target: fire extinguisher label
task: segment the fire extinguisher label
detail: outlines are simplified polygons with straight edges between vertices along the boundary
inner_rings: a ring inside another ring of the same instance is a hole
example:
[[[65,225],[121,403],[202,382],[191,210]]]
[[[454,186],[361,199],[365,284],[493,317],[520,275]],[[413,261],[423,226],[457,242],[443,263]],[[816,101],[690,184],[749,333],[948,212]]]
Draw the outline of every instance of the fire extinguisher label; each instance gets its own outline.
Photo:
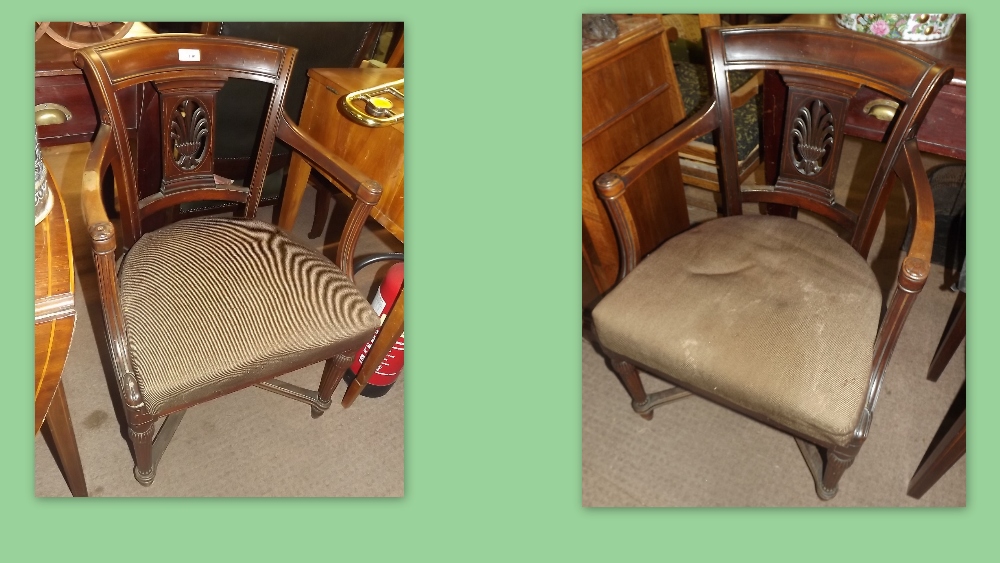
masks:
[[[402,334],[393,347],[387,354],[376,370],[369,379],[368,385],[385,386],[392,384],[401,375],[403,362],[404,350],[404,338]]]

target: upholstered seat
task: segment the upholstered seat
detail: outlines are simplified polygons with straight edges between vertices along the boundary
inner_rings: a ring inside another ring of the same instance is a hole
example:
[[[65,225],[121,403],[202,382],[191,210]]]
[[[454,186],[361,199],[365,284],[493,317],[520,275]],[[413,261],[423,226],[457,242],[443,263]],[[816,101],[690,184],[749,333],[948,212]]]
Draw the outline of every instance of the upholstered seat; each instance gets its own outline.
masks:
[[[863,258],[848,244],[829,231],[785,217],[743,215],[711,220],[670,240],[642,261],[595,309],[592,316],[599,339],[605,348],[668,375],[691,387],[702,389],[814,438],[846,445],[857,425],[868,387],[882,298],[875,276]]]
[[[136,377],[152,413],[160,413],[176,406],[197,402],[219,392],[240,388],[251,382],[332,357],[342,350],[361,347],[379,323],[370,305],[347,276],[322,255],[295,243],[274,226],[263,222],[226,218],[198,218],[185,220],[144,235],[126,255],[119,274],[122,309],[129,349]]]

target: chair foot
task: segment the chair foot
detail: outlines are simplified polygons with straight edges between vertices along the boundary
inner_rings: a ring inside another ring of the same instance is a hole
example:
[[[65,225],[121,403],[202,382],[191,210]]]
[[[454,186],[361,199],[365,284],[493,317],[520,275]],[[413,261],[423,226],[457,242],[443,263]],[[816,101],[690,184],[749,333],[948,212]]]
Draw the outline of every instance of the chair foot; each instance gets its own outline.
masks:
[[[332,404],[332,401],[322,401],[322,399],[319,399],[320,405],[311,405],[311,416],[313,419],[317,419],[323,415],[329,408]]]
[[[156,459],[154,459],[153,448],[154,427],[153,420],[133,426],[129,426],[128,433],[134,449],[135,458],[134,473],[135,479],[144,486],[150,486],[155,476]]]
[[[135,479],[139,482],[139,484],[145,487],[149,487],[152,483],[155,478],[155,467],[151,469],[148,474],[141,473],[138,466],[135,466],[133,471]]]
[[[855,456],[831,450],[827,450],[825,458],[826,462],[824,468],[824,459],[816,445],[799,438],[794,438],[809,468],[815,483],[816,492],[819,498],[825,502],[835,497],[839,489],[839,481],[846,469],[850,467],[854,460]]]
[[[647,410],[648,398],[636,368],[627,361],[615,359],[611,359],[611,363],[612,367],[629,394],[632,400],[632,408],[646,420],[651,420],[652,416],[652,410]]]

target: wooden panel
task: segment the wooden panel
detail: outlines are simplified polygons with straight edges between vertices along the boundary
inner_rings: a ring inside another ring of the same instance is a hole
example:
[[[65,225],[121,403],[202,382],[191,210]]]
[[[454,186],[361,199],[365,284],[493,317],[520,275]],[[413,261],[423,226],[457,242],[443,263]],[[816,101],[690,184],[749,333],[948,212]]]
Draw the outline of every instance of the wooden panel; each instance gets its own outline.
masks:
[[[583,132],[585,136],[603,124],[629,109],[633,104],[657,90],[668,87],[667,70],[662,63],[662,48],[655,39],[634,45],[622,57],[588,71],[583,77],[582,91],[583,109]]]
[[[663,27],[658,16],[615,16],[620,32],[619,38],[587,48],[583,54],[583,153],[582,198],[584,265],[597,291],[604,293],[614,284],[619,270],[619,251],[616,237],[606,210],[595,191],[594,182],[599,175],[610,170],[677,123],[683,112]],[[689,225],[678,158],[674,154],[653,168],[630,189],[628,200],[636,216],[640,253],[645,254]]]
[[[64,124],[39,126],[38,132],[40,146],[48,146],[80,142],[90,142],[97,128],[96,107],[82,73],[67,75],[43,76],[35,78],[35,104],[53,103],[65,106],[72,116]]]
[[[917,140],[919,150],[964,160],[966,157],[966,104],[965,87],[952,84],[944,86],[932,104],[925,119],[918,132]],[[889,122],[881,121],[865,113],[864,108],[871,101],[887,97],[871,89],[863,89],[852,99],[849,108],[845,133],[874,141],[884,141]]]
[[[383,188],[381,199],[371,213],[374,218],[402,242],[404,234],[404,123],[384,127],[372,128],[356,124],[340,114],[337,105],[338,100],[349,92],[372,87],[403,78],[403,69],[310,69],[310,78],[301,126],[320,143],[355,166],[362,172],[380,183]],[[397,111],[404,111],[404,102],[392,99]]]

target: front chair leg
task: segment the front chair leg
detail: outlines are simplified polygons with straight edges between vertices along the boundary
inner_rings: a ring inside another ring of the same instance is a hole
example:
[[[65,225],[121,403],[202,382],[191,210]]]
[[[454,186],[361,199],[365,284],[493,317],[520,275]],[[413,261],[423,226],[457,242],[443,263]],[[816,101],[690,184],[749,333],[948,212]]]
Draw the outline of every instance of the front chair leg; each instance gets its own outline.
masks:
[[[637,370],[632,364],[624,360],[612,359],[611,362],[613,368],[632,399],[632,408],[643,418],[647,420],[651,420],[653,416],[653,410],[647,409],[649,400],[642,383]]]
[[[345,374],[353,359],[352,356],[342,354],[328,360],[325,365],[318,393],[318,397],[323,406],[322,407],[312,406],[312,418],[319,418],[329,407],[332,403],[332,396]]]
[[[839,481],[845,471],[854,461],[856,453],[847,452],[830,449],[826,450],[825,460],[819,449],[815,444],[796,437],[795,440],[813,476],[818,496],[824,501],[830,500],[837,494]]]
[[[155,478],[155,468],[152,451],[154,431],[154,421],[151,420],[143,423],[129,424],[128,433],[133,446],[135,456],[134,477],[142,486],[150,486]]]
[[[855,456],[841,453],[834,450],[827,450],[826,455],[826,464],[823,475],[822,481],[817,488],[820,497],[824,500],[830,500],[837,494],[839,481],[843,474],[854,462]]]

